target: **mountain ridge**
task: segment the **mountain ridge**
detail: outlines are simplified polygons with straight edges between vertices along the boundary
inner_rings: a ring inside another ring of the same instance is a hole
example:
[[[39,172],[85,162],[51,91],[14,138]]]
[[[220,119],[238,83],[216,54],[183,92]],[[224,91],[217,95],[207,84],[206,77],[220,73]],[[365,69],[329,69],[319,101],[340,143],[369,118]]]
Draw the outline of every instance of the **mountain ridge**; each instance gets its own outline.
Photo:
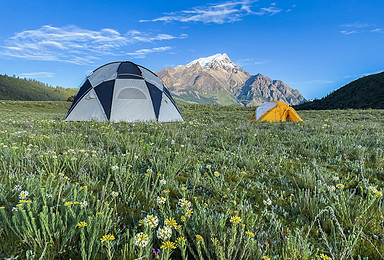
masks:
[[[185,65],[179,65],[173,68],[168,67],[156,73],[173,95],[178,99],[190,101],[198,103],[215,103],[223,105],[258,105],[266,101],[277,100],[293,105],[303,102],[306,99],[301,95],[299,91],[293,89],[283,82],[279,80],[273,80],[261,74],[252,75],[237,65],[225,54],[217,54],[207,57],[197,59]]]

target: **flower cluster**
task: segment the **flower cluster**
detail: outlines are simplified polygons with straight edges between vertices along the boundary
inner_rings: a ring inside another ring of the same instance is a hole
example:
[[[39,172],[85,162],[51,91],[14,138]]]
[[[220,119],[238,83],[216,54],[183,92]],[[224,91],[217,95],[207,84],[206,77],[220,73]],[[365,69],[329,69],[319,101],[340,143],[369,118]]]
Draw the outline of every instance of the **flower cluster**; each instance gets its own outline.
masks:
[[[19,193],[19,198],[22,199],[26,199],[28,197],[29,193],[28,191],[21,191],[20,195]]]
[[[176,247],[177,247],[175,243],[170,241],[167,241],[163,242],[161,247],[159,248],[164,249],[176,249]]]
[[[180,199],[179,198],[179,203],[178,203],[180,207],[186,207],[184,208],[189,209],[191,206],[191,202],[187,200],[184,198]]]
[[[372,186],[369,187],[372,192],[378,196],[382,196],[382,192],[378,190],[377,189],[376,187]]]
[[[166,198],[164,197],[158,196],[157,199],[157,203],[160,204],[165,204],[166,200]]]
[[[159,228],[157,231],[157,237],[160,239],[165,240],[163,241],[169,240],[172,234],[172,230],[171,227],[165,226],[163,228]]]
[[[83,221],[81,222],[80,222],[76,225],[81,228],[82,227],[86,227],[87,225],[87,223]]]
[[[135,238],[134,239],[134,243],[135,245],[140,247],[144,247],[148,244],[149,240],[149,239],[148,235],[145,234],[141,232],[141,233],[136,234]]]
[[[152,228],[156,228],[158,224],[159,221],[157,216],[149,215],[147,215],[147,216],[143,221],[144,226]]]
[[[231,216],[230,222],[234,224],[238,224],[242,221],[240,217],[238,216],[233,216],[232,218]]]
[[[100,239],[102,243],[105,242],[111,241],[116,239],[115,238],[113,235],[109,234],[108,234],[106,235],[105,235],[101,238]]]

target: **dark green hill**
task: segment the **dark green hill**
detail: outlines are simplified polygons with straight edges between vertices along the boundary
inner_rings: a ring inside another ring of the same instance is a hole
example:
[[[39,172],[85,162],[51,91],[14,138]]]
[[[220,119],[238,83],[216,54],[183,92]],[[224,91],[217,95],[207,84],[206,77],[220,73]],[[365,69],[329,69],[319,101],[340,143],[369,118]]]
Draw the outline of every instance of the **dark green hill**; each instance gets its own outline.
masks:
[[[36,101],[61,101],[66,100],[70,97],[75,95],[77,90],[58,87],[51,87],[44,84],[35,80],[15,78],[16,77],[10,77],[6,75],[0,75],[0,100],[13,100]]]
[[[340,109],[366,109],[370,108],[375,109],[384,109],[384,72],[367,76],[366,76],[356,80],[340,88],[332,93],[321,99],[307,102],[293,107],[298,110],[317,110]]]

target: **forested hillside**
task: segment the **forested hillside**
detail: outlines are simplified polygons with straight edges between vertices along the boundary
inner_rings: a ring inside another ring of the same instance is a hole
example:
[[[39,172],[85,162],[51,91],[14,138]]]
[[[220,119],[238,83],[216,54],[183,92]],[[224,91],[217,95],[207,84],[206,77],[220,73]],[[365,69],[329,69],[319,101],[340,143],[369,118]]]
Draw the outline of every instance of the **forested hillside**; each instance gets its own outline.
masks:
[[[366,109],[370,108],[375,109],[384,109],[384,72],[367,76],[366,76],[356,80],[340,88],[332,93],[321,99],[305,103],[295,106],[295,109],[302,110],[310,109],[311,110],[345,109]]]
[[[8,100],[43,101],[61,101],[66,100],[70,97],[75,95],[77,90],[59,87],[51,87],[35,80],[29,79],[23,79],[9,76],[5,75],[0,75],[0,100]]]

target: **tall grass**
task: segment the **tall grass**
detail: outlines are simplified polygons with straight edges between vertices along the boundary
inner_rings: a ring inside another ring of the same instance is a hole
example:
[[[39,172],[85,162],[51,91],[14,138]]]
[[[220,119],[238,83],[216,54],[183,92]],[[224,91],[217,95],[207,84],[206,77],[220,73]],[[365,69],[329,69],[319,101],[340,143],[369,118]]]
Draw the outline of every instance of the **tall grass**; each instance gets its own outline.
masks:
[[[382,259],[384,253],[383,186],[384,148],[384,112],[378,110],[300,111],[304,123],[266,123],[245,121],[252,112],[252,108],[224,107],[209,105],[181,105],[185,123],[131,123],[63,122],[66,103],[52,102],[5,102],[0,105],[0,238],[0,258],[38,259],[264,259]]]

